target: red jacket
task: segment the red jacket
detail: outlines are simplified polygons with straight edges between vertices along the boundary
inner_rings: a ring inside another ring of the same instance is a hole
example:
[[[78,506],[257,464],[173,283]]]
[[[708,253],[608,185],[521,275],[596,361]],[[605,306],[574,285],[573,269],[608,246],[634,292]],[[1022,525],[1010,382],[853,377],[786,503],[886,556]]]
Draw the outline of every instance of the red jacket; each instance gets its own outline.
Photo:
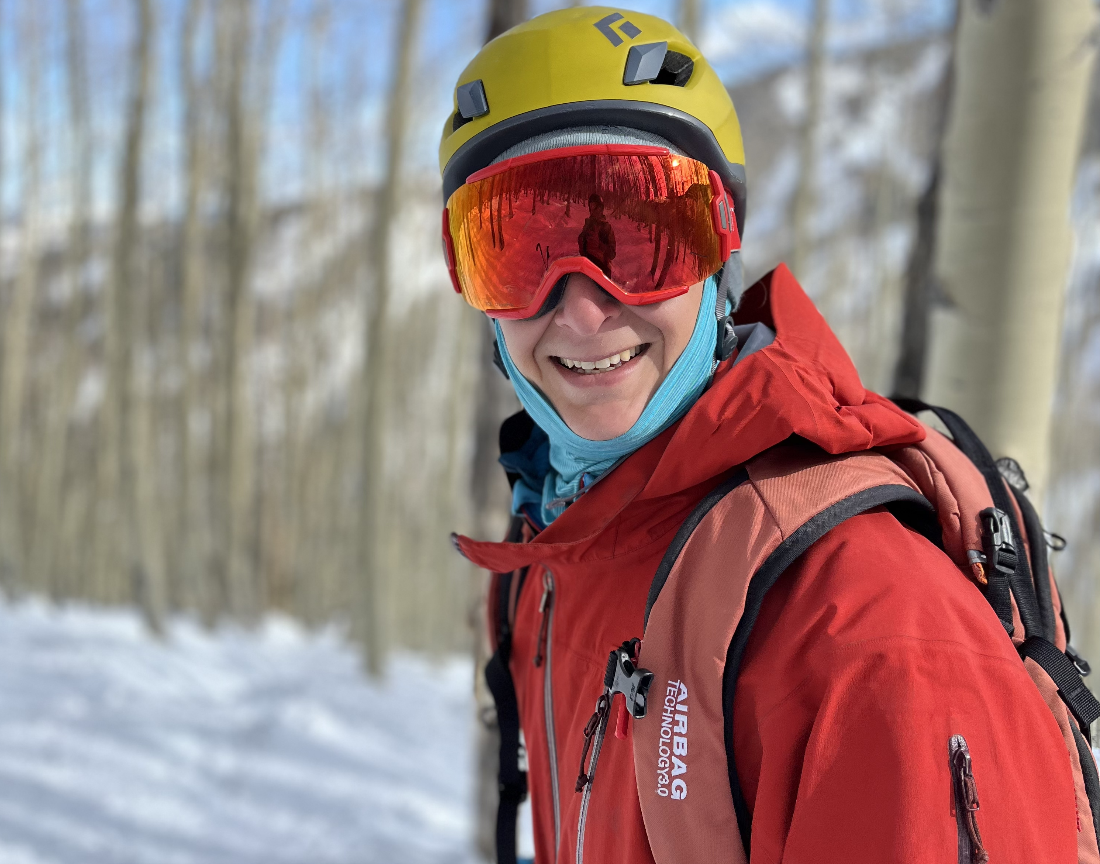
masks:
[[[1076,862],[1080,818],[1073,818],[1072,787],[1048,743],[1059,735],[1049,715],[1033,710],[1037,692],[989,605],[940,550],[881,510],[842,523],[786,571],[765,600],[742,665],[734,716],[734,750],[744,796],[753,813],[752,862],[957,862],[957,829],[949,787],[944,787],[946,730],[957,716],[981,717],[985,740],[970,741],[972,751],[996,755],[973,767],[981,803],[980,828],[992,861]],[[917,442],[925,435],[919,424],[881,397],[864,389],[848,356],[786,268],[781,266],[746,294],[737,323],[762,320],[776,331],[776,341],[736,366],[723,363],[709,389],[680,422],[631,456],[527,544],[488,543],[458,538],[464,555],[497,573],[531,566],[515,612],[511,666],[528,756],[537,862],[573,862],[581,796],[573,792],[580,764],[584,726],[600,693],[609,649],[641,633],[646,599],[656,567],[684,519],[724,473],[795,434],[835,454]],[[585,859],[600,864],[652,862],[637,795],[631,741],[607,736],[586,827]]]

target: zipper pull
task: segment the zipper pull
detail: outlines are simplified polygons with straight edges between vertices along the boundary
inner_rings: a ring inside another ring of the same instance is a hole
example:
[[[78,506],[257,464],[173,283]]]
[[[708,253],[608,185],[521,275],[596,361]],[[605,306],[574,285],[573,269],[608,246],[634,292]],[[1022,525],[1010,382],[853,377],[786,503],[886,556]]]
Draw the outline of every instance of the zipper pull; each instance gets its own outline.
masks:
[[[970,861],[966,864],[988,864],[989,856],[983,845],[976,818],[976,813],[980,808],[972,766],[971,756],[966,740],[960,735],[953,735],[948,743],[951,757],[951,771],[955,793],[956,807],[959,811],[965,826],[969,841]]]
[[[553,601],[553,582],[549,571],[544,571],[543,577],[544,589],[539,605],[539,612],[541,616],[541,620],[536,652],[533,662],[535,667],[541,667],[545,654],[545,643],[547,638],[549,623],[549,614]]]
[[[594,711],[584,727],[583,734],[585,739],[580,762],[579,774],[575,786],[575,792],[579,793],[592,782],[592,775],[586,772],[586,764],[589,752],[597,732],[604,724],[609,713],[610,705],[610,698],[606,690],[599,698]]]

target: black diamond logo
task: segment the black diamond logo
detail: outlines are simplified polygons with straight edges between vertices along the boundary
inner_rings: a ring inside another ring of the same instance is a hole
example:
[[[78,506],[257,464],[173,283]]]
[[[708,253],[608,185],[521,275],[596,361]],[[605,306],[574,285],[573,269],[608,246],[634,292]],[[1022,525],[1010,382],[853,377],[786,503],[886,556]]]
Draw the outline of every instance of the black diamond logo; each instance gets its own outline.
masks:
[[[641,34],[641,30],[629,20],[625,20],[623,15],[617,12],[608,15],[595,23],[594,26],[616,47],[620,46],[623,42],[620,32],[632,41]],[[613,26],[619,21],[623,21],[618,26],[618,33]]]

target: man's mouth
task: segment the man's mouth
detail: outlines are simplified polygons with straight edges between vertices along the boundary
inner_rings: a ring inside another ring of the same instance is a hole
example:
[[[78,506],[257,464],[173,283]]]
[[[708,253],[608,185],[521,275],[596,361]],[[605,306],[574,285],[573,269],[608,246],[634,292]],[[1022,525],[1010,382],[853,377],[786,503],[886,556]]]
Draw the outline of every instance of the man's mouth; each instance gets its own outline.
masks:
[[[597,374],[619,368],[644,352],[649,345],[645,343],[595,361],[584,361],[561,357],[554,358],[559,364],[577,373],[584,374]]]

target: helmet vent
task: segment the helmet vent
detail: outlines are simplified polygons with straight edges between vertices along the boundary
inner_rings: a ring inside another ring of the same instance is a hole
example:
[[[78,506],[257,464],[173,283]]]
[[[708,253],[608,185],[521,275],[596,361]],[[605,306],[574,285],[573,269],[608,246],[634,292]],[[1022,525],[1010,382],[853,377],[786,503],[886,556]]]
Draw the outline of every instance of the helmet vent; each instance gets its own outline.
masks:
[[[452,129],[452,133],[458,130],[462,126],[470,122],[473,118],[464,117],[460,111],[456,111],[453,117],[451,125]]]
[[[665,55],[660,71],[651,83],[683,87],[687,84],[691,77],[694,67],[694,61],[685,54],[669,50]]]

